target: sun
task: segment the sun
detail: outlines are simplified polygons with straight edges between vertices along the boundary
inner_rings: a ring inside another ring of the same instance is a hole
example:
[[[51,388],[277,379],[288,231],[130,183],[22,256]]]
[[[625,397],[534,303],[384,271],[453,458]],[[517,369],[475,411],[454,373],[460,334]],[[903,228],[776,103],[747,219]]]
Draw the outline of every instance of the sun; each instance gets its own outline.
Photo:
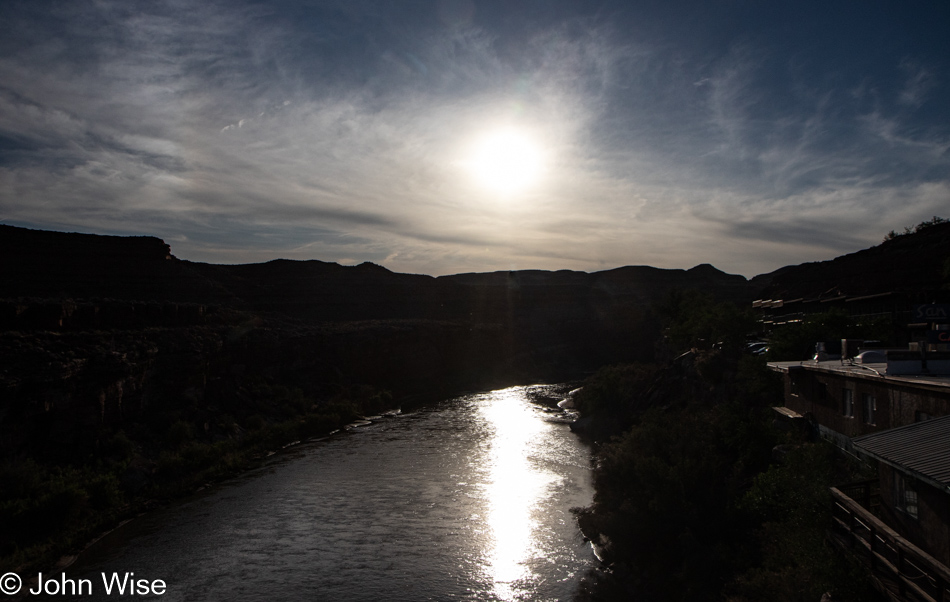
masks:
[[[540,146],[525,132],[514,128],[500,128],[486,133],[477,138],[472,148],[468,166],[477,183],[492,192],[503,195],[511,195],[528,189],[539,181],[543,165],[543,153]]]

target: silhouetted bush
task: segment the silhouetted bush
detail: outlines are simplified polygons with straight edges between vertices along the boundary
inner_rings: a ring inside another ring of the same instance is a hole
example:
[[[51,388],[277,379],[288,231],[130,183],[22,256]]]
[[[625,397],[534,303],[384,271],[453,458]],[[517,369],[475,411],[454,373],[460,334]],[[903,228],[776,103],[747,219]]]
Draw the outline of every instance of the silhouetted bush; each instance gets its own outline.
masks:
[[[603,367],[585,381],[584,387],[575,395],[574,402],[578,410],[584,415],[608,414],[612,415],[623,414],[640,400],[651,386],[659,369],[653,364],[629,364]]]
[[[124,431],[121,430],[111,436],[106,436],[102,448],[102,454],[114,462],[121,463],[127,463],[133,456],[135,451],[133,442]]]
[[[851,600],[874,600],[861,569],[833,554],[824,541],[830,511],[829,486],[849,479],[847,463],[841,464],[828,446],[809,446],[791,455],[785,465],[770,467],[773,449],[779,442],[796,443],[792,436],[774,430],[771,406],[782,399],[781,379],[768,369],[763,357],[706,349],[685,354],[668,366],[612,366],[595,373],[575,399],[581,409],[630,428],[599,448],[594,473],[595,496],[592,506],[577,512],[581,527],[602,549],[613,571],[586,579],[583,600],[790,600],[812,601],[833,590]]]
[[[647,599],[682,600],[716,599],[735,566],[747,537],[746,517],[734,506],[753,475],[767,465],[769,452],[775,441],[765,416],[735,404],[710,407],[687,406],[680,409],[655,409],[645,414],[640,422],[616,441],[602,448],[595,474],[595,497],[593,506],[579,516],[585,532],[602,534],[609,559],[623,567],[631,575],[634,589]]]
[[[851,561],[832,548],[826,537],[826,531],[831,521],[832,500],[829,489],[833,485],[851,480],[854,476],[848,464],[841,461],[838,453],[829,443],[804,443],[786,455],[782,464],[773,466],[756,477],[752,486],[742,498],[740,505],[758,526],[755,531],[756,561],[739,573],[732,588],[734,600],[773,600],[779,602],[817,601],[826,592],[833,592],[836,599],[858,601],[878,600],[881,596],[871,587],[864,568]]]
[[[195,428],[193,424],[184,420],[178,420],[171,425],[166,435],[167,444],[172,448],[176,449],[182,447],[193,440],[195,436]]]
[[[655,313],[662,317],[667,330],[667,342],[676,354],[694,347],[702,349],[706,349],[714,346],[730,352],[741,349],[750,334],[758,331],[760,327],[751,309],[739,306],[730,302],[717,302],[712,295],[693,290],[673,290],[654,309]]]
[[[0,467],[0,533],[0,555],[5,557],[4,566],[11,568],[18,562],[32,558],[65,543],[74,543],[89,532],[108,522],[125,502],[115,474],[110,472],[100,472],[92,468],[48,467],[29,459],[7,459]]]

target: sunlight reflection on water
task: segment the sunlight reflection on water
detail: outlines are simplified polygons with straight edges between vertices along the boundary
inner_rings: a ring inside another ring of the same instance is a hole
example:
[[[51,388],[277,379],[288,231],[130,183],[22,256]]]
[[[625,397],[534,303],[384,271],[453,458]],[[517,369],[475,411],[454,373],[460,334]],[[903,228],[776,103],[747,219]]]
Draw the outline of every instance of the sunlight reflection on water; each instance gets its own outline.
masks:
[[[562,395],[566,385],[536,385],[469,395],[398,416],[386,418],[322,442],[301,446],[278,456],[263,468],[184,501],[146,515],[103,538],[68,569],[69,578],[99,578],[100,572],[134,571],[137,576],[165,579],[169,587],[163,602],[313,600],[417,602],[423,600],[551,602],[571,599],[582,574],[594,561],[569,509],[591,503],[589,452],[564,424],[531,400]],[[111,598],[98,590],[81,602],[108,602]]]
[[[537,578],[526,561],[542,552],[535,536],[537,529],[536,513],[538,504],[546,488],[556,483],[558,479],[556,475],[533,464],[531,454],[532,446],[549,424],[540,420],[534,410],[523,402],[523,388],[518,388],[492,392],[479,408],[493,430],[489,453],[490,463],[489,481],[485,487],[489,507],[488,520],[492,536],[492,548],[489,555],[489,570],[496,596],[503,600],[515,600],[529,591],[531,582]]]

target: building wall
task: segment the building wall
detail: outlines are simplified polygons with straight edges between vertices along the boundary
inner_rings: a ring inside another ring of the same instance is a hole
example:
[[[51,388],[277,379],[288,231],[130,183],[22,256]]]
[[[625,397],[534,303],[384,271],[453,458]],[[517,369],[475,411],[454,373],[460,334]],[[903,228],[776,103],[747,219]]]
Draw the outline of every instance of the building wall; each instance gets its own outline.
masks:
[[[928,418],[950,414],[950,392],[938,392],[881,379],[858,378],[847,374],[824,372],[803,367],[789,370],[785,379],[785,402],[787,407],[803,415],[810,415],[825,428],[850,438],[909,424]],[[881,499],[886,515],[885,521],[910,541],[944,564],[950,566],[950,495],[924,482],[917,481],[885,464],[879,463]],[[908,487],[917,493],[917,517],[912,516],[906,508],[905,491]],[[866,394],[875,398],[874,418],[869,422],[865,415],[863,399]],[[846,416],[845,407],[846,391],[850,391],[853,404],[852,416]]]
[[[844,374],[821,372],[804,368],[790,371],[785,379],[785,405],[803,415],[812,414],[818,423],[832,430],[852,438],[871,433],[913,423],[923,419],[950,414],[950,393],[941,393],[915,388],[885,380],[873,380],[857,378]],[[865,406],[865,396],[871,396],[874,401],[873,417],[868,417]],[[852,409],[849,417],[845,410],[847,394],[850,390]]]
[[[879,469],[881,496],[882,504],[888,508],[888,522],[902,535],[914,544],[944,564],[950,566],[950,494],[942,493],[934,487],[922,482],[913,480],[885,464],[881,463]],[[917,492],[917,518],[912,517],[904,507],[902,481]]]

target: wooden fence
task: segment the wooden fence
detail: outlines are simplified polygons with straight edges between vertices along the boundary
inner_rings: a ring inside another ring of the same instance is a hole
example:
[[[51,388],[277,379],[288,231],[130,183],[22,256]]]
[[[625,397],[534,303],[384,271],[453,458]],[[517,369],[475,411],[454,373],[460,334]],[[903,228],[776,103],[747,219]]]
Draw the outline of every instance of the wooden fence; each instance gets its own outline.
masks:
[[[834,501],[833,532],[841,537],[855,553],[869,563],[872,572],[892,599],[917,602],[950,602],[950,569],[902,537],[850,497],[837,488],[831,488]]]

